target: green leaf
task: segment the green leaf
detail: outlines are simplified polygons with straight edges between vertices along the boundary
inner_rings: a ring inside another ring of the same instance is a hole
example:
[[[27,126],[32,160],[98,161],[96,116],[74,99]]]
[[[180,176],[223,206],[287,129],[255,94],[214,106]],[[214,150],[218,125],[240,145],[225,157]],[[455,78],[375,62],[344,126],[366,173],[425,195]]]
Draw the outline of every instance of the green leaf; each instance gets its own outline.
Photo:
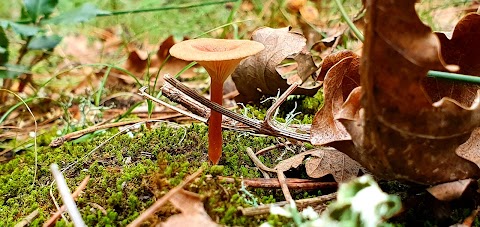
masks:
[[[6,70],[2,69],[0,69],[0,79],[11,78],[9,79],[16,78],[22,74],[26,73],[30,73],[28,70],[28,68],[26,66],[18,65],[5,64]]]
[[[24,0],[24,4],[25,8],[33,22],[36,22],[38,18],[42,16],[47,17],[51,14],[58,3],[58,0]]]
[[[84,22],[96,17],[98,15],[107,15],[112,14],[108,11],[107,11],[99,9],[94,5],[90,3],[85,3],[79,8],[77,8],[71,11],[66,12],[56,17],[43,21],[43,23],[64,24],[71,24]]]
[[[2,29],[7,29],[10,21],[4,20],[0,20],[0,27],[4,28]]]
[[[31,26],[17,23],[13,22],[9,22],[9,23],[11,27],[17,34],[28,37],[36,35],[40,30],[38,27]]]
[[[0,65],[4,65],[7,61],[8,63],[8,55],[9,57],[8,47],[9,43],[8,38],[7,38],[3,27],[0,26],[0,49],[1,47],[0,54]]]
[[[63,38],[57,35],[48,36],[42,35],[43,36],[34,37],[30,42],[28,46],[27,46],[29,50],[51,50],[57,46],[60,42],[62,39]]]

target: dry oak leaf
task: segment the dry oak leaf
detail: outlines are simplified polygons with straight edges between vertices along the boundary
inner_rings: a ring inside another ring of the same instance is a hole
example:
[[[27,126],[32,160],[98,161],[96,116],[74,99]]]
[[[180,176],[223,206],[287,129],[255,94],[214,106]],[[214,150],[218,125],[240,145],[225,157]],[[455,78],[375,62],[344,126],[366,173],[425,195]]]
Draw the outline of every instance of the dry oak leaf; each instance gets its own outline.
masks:
[[[323,148],[319,149],[315,149],[313,154],[311,158],[307,159],[305,165],[306,171],[308,176],[314,178],[319,178],[331,174],[334,178],[337,183],[345,182],[357,177],[361,168],[360,164],[355,161],[346,155],[333,148]]]
[[[440,42],[435,34],[421,22],[415,11],[415,0],[395,1],[377,0],[366,0],[367,22],[364,47],[360,66],[362,108],[357,110],[358,119],[339,119],[351,135],[355,150],[339,150],[345,153],[354,152],[350,156],[375,175],[387,179],[396,179],[425,184],[435,184],[480,176],[480,170],[477,165],[456,155],[456,149],[470,138],[470,134],[480,125],[480,111],[478,94],[469,108],[450,98],[443,98],[437,102],[433,102],[431,97],[426,93],[423,82],[429,69],[455,69],[450,65],[446,65],[440,55]],[[347,99],[344,106],[356,107],[359,97],[357,93],[352,99]]]
[[[144,73],[148,70],[150,74],[155,75],[157,74],[159,69],[161,74],[168,74],[175,75],[191,62],[179,59],[169,55],[169,50],[175,43],[173,36],[169,36],[159,45],[156,51],[156,54],[149,57],[149,50],[142,50],[135,48],[130,52],[128,57],[123,67],[127,70],[131,72],[138,77],[143,77]],[[182,77],[187,78],[192,77],[196,75],[192,67],[182,74]]]
[[[256,102],[260,100],[263,95],[267,95],[274,96],[281,92],[285,91],[289,86],[286,79],[279,74],[276,69],[279,64],[287,58],[291,58],[297,61],[298,66],[297,73],[299,78],[303,81],[312,76],[318,68],[313,61],[310,54],[306,49],[306,39],[301,35],[290,31],[289,27],[276,29],[266,27],[256,30],[252,35],[252,40],[262,43],[265,47],[264,50],[242,61],[232,75],[232,78],[240,94],[235,98],[237,102]],[[292,94],[301,95],[314,95],[320,87],[318,83],[307,88],[301,86]]]
[[[480,44],[479,40],[480,34],[480,14],[473,13],[465,16],[459,21],[450,37],[444,33],[436,33],[441,43],[441,54],[446,63],[456,65],[458,65],[460,69],[457,73],[476,76],[480,76],[480,62],[479,58]],[[448,97],[453,99],[466,106],[470,106],[475,99],[477,92],[480,88],[480,84],[458,82],[442,79],[427,77],[424,81],[425,90],[432,99],[433,101],[437,101],[444,97]]]
[[[217,226],[219,225],[213,222],[206,212],[203,204],[198,194],[181,189],[168,200],[178,209],[183,213],[175,215],[168,218],[165,222],[161,223],[161,226],[169,227],[184,226],[200,226],[204,227]]]
[[[358,176],[359,170],[361,170],[361,166],[346,155],[332,148],[316,148],[296,155],[277,164],[274,169],[283,172],[287,171],[292,168],[297,168],[305,162],[306,171],[308,176],[314,178],[320,178],[329,174],[332,174],[336,182],[340,183],[341,182],[347,181]]]
[[[274,169],[278,171],[284,172],[287,171],[292,168],[298,168],[303,162],[306,157],[313,154],[316,151],[312,150],[309,150],[293,156],[287,159],[283,160],[276,165]]]
[[[343,51],[327,56],[323,62],[319,75],[319,78],[324,78],[323,86],[324,92],[324,102],[323,106],[316,114],[313,120],[311,131],[311,143],[315,145],[324,145],[331,142],[346,140],[351,140],[350,135],[342,124],[335,119],[336,114],[340,111],[344,102],[352,90],[360,85],[359,64],[359,56],[350,51]]]

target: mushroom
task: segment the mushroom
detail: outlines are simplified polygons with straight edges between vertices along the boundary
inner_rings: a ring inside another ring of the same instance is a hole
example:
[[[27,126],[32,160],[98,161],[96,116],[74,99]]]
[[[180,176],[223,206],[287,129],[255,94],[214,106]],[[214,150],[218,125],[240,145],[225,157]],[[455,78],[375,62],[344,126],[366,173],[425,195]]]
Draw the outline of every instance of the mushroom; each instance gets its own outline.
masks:
[[[210,100],[222,106],[223,96],[223,83],[235,69],[242,59],[255,54],[261,51],[265,48],[263,44],[255,41],[245,40],[235,40],[204,38],[198,39],[188,40],[180,42],[171,47],[170,54],[177,58],[188,61],[195,61],[205,68],[211,78],[210,93]],[[222,114],[212,110],[210,116],[208,123],[209,127],[208,130],[209,144],[208,155],[210,160],[216,165],[221,157],[222,149],[222,130],[221,126],[222,118]]]

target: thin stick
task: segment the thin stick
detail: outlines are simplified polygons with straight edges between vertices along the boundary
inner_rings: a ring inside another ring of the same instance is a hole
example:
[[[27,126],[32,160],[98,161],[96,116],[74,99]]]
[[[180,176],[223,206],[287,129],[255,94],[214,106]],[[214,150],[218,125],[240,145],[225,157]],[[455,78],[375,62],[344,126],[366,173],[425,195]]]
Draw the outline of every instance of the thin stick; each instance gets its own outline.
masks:
[[[164,106],[168,108],[183,114],[197,120],[201,122],[207,123],[207,119],[191,113],[187,111],[181,109],[177,107],[173,106],[154,97],[145,92],[145,90],[148,88],[145,86],[139,89],[140,93],[139,94],[145,98],[147,98]]]
[[[252,160],[257,167],[263,170],[268,172],[272,172],[276,173],[277,171],[274,169],[268,167],[263,164],[258,158],[250,147],[248,147],[247,146],[246,151],[248,155]]]
[[[466,219],[465,217],[465,219],[460,226],[469,227],[471,227],[477,216],[480,210],[480,207],[478,207],[473,211],[472,212]]]
[[[363,42],[364,41],[364,37],[363,35],[348,16],[348,15],[340,0],[334,0],[334,1],[342,16],[342,17],[348,25],[352,31],[359,40]]]
[[[467,75],[452,73],[447,72],[437,71],[430,70],[427,75],[430,77],[446,79],[459,81],[469,83],[480,83],[480,77],[475,76]]]
[[[72,220],[72,221],[76,227],[82,227],[86,226],[77,207],[68,187],[64,177],[63,176],[63,175],[60,171],[57,164],[56,165],[55,163],[50,165],[51,172],[55,179],[57,183],[57,187],[59,191],[63,201],[66,207],[66,209]]]
[[[260,121],[248,118],[242,115],[229,110],[217,104],[212,102],[191,89],[187,87],[175,79],[170,77],[169,75],[164,75],[165,82],[169,83],[177,89],[202,104],[215,111],[222,113],[224,115],[253,128],[259,133],[279,137],[285,137],[301,141],[310,142],[310,134],[302,134],[291,131],[275,128],[268,128],[263,125],[265,124]]]
[[[91,127],[81,130],[70,133],[60,137],[54,139],[49,145],[51,147],[57,147],[68,141],[78,138],[86,134],[94,132],[100,130],[112,128],[122,126],[134,124],[148,121],[149,120],[162,120],[170,118],[168,115],[167,117],[163,117],[148,119],[141,119],[129,121],[112,123],[100,125],[95,125]]]
[[[211,109],[220,113],[223,115],[226,115],[235,120],[249,126],[257,129],[261,129],[261,125],[260,121],[248,118],[242,115],[226,109],[222,106],[215,103],[200,95],[196,92],[189,88],[184,85],[177,80],[173,78],[168,75],[164,75],[165,82],[171,83],[171,85],[195,100]]]
[[[298,209],[302,209],[307,207],[308,206],[316,206],[320,204],[323,204],[336,198],[337,194],[336,192],[330,194],[312,198],[297,200],[295,202],[297,206]],[[291,203],[288,201],[283,201],[277,203],[261,205],[257,207],[240,208],[242,215],[247,216],[252,216],[257,215],[268,214],[270,211],[270,207],[273,206],[284,206]]]
[[[281,129],[276,127],[273,121],[273,116],[276,111],[280,106],[288,97],[289,95],[293,93],[296,88],[301,84],[298,83],[293,83],[276,101],[267,111],[265,115],[265,118],[262,124],[262,127],[273,131],[276,132],[281,132],[281,135],[289,138],[293,138],[298,140],[310,142],[310,135],[308,134],[301,134],[294,132]]]
[[[255,155],[262,155],[262,154],[274,149],[275,149],[287,146],[292,144],[291,142],[287,141],[287,142],[274,145],[264,148],[256,152]]]
[[[294,200],[293,199],[289,191],[289,190],[288,186],[286,182],[286,178],[283,171],[279,170],[277,172],[277,177],[281,187],[283,193],[285,197],[285,200],[288,202],[292,200]]]
[[[46,227],[54,225],[57,220],[66,209],[66,205],[62,205],[51,217],[50,219],[46,221],[43,225],[43,227]],[[90,178],[90,177],[91,176],[87,175],[77,188],[72,194],[73,199],[76,199],[85,188],[87,185]]]
[[[39,214],[39,210],[37,209],[35,210],[27,216],[21,221],[14,226],[15,227],[23,227],[29,225]]]
[[[321,182],[307,179],[287,178],[286,183],[289,189],[300,189],[304,190],[321,189],[334,189],[338,187],[338,184],[335,182]],[[281,186],[278,179],[251,178],[250,178],[244,178],[242,180],[245,186],[255,188],[281,188]],[[218,176],[217,178],[220,180],[223,180],[229,183],[233,183],[237,180],[235,178]]]
[[[162,95],[168,98],[169,100],[182,105],[183,106],[188,110],[193,113],[194,113],[204,118],[208,118],[210,114],[210,110],[188,96],[183,95],[169,83],[165,83],[162,88]]]
[[[217,1],[198,3],[194,3],[181,5],[171,6],[167,6],[156,8],[151,8],[134,10],[120,11],[115,11],[108,14],[100,14],[96,16],[98,17],[111,16],[116,15],[131,14],[149,12],[163,11],[170,10],[181,9],[185,9],[199,7],[211,5],[220,4],[239,1],[237,0],[225,0],[223,1]]]
[[[162,206],[176,193],[199,176],[203,171],[204,170],[201,166],[196,172],[189,176],[182,182],[179,185],[172,189],[170,191],[157,201],[145,211],[131,223],[127,226],[129,227],[133,227],[140,226],[148,217],[152,215]]]

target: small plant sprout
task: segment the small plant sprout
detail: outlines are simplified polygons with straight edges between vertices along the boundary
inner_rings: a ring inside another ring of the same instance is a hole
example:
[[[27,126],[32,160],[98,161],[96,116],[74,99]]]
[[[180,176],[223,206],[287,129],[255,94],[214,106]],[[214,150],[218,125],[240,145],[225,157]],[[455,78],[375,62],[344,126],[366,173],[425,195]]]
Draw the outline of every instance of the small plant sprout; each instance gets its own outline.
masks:
[[[258,42],[247,40],[233,40],[205,38],[184,41],[176,44],[170,49],[170,54],[175,57],[184,60],[197,62],[206,69],[211,78],[210,93],[212,101],[222,106],[223,92],[223,83],[227,78],[235,69],[240,62],[242,60],[261,51],[265,48],[264,45]],[[221,156],[222,150],[222,131],[221,127],[222,117],[221,113],[212,110],[210,116],[208,124],[209,149],[208,154],[212,163],[217,164]]]

